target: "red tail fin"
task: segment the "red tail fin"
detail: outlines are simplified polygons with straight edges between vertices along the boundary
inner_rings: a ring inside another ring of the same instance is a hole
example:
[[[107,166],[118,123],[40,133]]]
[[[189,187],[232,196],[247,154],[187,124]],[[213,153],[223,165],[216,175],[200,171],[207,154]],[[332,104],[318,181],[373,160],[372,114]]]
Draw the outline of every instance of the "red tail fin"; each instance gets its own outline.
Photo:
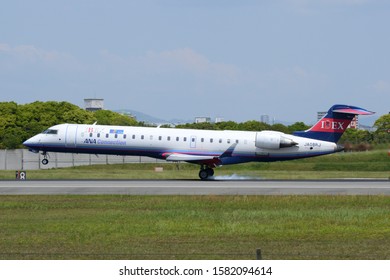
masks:
[[[299,131],[292,133],[297,136],[320,140],[332,142],[336,143],[340,138],[351,122],[356,115],[370,115],[375,113],[358,107],[346,105],[333,105],[329,110],[325,116],[320,120],[312,127],[305,131]]]

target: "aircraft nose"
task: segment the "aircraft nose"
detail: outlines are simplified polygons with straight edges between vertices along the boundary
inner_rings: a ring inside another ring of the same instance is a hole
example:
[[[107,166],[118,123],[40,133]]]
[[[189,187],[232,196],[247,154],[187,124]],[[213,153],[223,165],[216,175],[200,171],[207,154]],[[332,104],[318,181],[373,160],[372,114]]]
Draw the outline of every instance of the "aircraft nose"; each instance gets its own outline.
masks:
[[[31,143],[31,138],[23,142],[23,145],[28,147],[32,142]]]
[[[33,136],[35,137],[32,137],[23,142],[23,145],[29,148],[33,148],[38,146],[37,145],[40,143],[40,139],[36,136]]]

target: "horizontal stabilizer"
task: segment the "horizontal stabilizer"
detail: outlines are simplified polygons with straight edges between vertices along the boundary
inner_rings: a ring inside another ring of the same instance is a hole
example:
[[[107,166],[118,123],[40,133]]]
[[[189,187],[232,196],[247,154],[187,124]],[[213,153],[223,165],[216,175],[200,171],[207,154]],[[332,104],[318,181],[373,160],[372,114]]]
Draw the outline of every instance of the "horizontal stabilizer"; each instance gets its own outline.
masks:
[[[333,112],[338,113],[348,114],[359,115],[371,115],[375,113],[364,109],[363,108],[359,108],[355,107],[356,108],[350,108],[334,109]]]

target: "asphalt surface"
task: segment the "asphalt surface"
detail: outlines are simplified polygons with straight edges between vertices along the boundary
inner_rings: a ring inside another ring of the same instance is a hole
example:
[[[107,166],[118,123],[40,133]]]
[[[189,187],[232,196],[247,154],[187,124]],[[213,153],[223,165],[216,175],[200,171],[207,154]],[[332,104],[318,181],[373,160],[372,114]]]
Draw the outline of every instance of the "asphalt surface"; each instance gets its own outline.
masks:
[[[61,195],[65,194],[74,195],[109,194],[136,195],[390,195],[390,180],[369,180],[352,179],[348,180],[302,180],[298,181],[284,180],[215,180],[211,181],[189,180],[52,180],[0,181],[0,195]]]

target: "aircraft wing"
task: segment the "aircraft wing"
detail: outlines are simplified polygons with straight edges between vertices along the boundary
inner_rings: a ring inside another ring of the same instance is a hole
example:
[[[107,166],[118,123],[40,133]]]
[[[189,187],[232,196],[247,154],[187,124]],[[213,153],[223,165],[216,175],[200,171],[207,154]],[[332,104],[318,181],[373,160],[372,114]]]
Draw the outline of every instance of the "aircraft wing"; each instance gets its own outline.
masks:
[[[185,154],[174,153],[169,155],[165,158],[168,161],[202,161],[213,160],[219,157],[211,156],[204,156]]]
[[[218,156],[209,156],[185,154],[176,153],[172,153],[172,154],[167,155],[165,159],[168,161],[183,161],[191,163],[202,164],[215,167],[221,165],[221,161]]]
[[[203,164],[205,164],[211,166],[220,166],[222,162],[221,163],[221,158],[227,157],[231,157],[234,150],[237,144],[238,143],[234,143],[223,153],[220,155],[196,155],[181,153],[171,153],[163,154],[163,155],[167,161],[184,161],[192,163]]]

